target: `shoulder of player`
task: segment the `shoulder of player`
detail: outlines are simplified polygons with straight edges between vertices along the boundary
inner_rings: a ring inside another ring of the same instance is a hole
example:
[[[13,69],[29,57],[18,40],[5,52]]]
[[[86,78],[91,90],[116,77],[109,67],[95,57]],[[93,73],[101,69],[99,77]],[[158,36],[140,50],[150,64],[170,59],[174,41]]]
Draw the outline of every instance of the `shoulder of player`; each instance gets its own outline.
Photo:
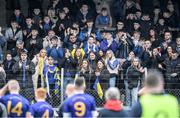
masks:
[[[85,93],[85,96],[89,99],[94,100],[94,97],[92,95]]]

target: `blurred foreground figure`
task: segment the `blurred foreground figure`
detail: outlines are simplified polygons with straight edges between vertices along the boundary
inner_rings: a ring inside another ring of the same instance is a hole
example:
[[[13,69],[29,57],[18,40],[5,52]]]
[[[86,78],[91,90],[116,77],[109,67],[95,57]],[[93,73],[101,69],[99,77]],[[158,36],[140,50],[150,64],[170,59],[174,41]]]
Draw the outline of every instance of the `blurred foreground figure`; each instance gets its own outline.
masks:
[[[20,88],[18,81],[14,80],[10,80],[0,91],[0,97],[1,95],[0,102],[3,103],[5,105],[8,113],[8,117],[29,117],[30,115],[29,111],[30,107],[30,105],[27,99],[22,96],[19,94]],[[9,92],[10,94],[5,95],[6,92]]]
[[[120,93],[118,89],[119,88],[112,87],[108,89],[105,94],[106,102],[103,109],[99,111],[99,117],[103,117],[101,118],[106,117],[128,117],[126,112],[123,109],[123,104],[120,100]]]
[[[96,117],[97,113],[96,112],[96,104],[94,99],[91,95],[84,93],[85,87],[86,89],[85,81],[83,77],[78,77],[77,79],[76,77],[74,84],[75,84],[75,88],[74,95],[70,97],[66,100],[64,104],[64,108],[63,117],[67,118],[74,117]]]
[[[138,93],[142,95],[139,100],[139,102],[135,104],[132,108],[132,117],[146,117],[150,118],[157,117],[166,117],[179,118],[179,107],[177,99],[174,96],[166,94],[163,94],[164,90],[164,83],[162,74],[156,71],[149,71],[147,77],[145,80],[145,87]],[[153,106],[153,110],[152,108]]]

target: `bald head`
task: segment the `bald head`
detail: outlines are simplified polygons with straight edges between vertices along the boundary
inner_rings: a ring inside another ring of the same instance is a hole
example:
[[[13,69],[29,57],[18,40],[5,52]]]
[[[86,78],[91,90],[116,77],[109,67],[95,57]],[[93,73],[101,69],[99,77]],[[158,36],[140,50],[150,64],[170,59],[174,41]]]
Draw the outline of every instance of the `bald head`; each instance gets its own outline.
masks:
[[[10,93],[14,91],[19,92],[20,88],[19,84],[17,80],[10,80],[8,83],[8,89]]]
[[[68,84],[66,87],[66,92],[65,92],[68,97],[72,95],[73,94],[75,89],[74,84]]]

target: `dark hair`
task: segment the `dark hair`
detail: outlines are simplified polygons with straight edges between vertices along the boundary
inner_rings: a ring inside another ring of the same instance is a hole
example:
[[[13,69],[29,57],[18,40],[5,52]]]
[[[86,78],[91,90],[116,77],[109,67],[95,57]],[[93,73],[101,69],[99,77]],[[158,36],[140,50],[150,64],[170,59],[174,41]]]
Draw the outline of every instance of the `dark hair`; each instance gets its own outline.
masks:
[[[84,77],[77,77],[75,80],[74,84],[76,88],[80,88],[85,84],[85,80]]]
[[[156,87],[161,83],[159,82],[163,81],[163,77],[162,73],[158,72],[160,71],[155,70],[152,70],[148,71],[148,74],[145,80],[145,82],[146,86],[150,87],[154,88],[152,87]]]

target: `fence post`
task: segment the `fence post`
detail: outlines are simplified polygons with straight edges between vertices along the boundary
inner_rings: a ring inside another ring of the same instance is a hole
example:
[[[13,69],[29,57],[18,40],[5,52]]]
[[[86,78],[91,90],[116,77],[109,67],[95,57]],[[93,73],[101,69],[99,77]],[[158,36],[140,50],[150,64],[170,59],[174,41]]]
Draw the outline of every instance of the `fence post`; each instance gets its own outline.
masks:
[[[64,68],[61,68],[61,103],[63,103],[64,99]]]

